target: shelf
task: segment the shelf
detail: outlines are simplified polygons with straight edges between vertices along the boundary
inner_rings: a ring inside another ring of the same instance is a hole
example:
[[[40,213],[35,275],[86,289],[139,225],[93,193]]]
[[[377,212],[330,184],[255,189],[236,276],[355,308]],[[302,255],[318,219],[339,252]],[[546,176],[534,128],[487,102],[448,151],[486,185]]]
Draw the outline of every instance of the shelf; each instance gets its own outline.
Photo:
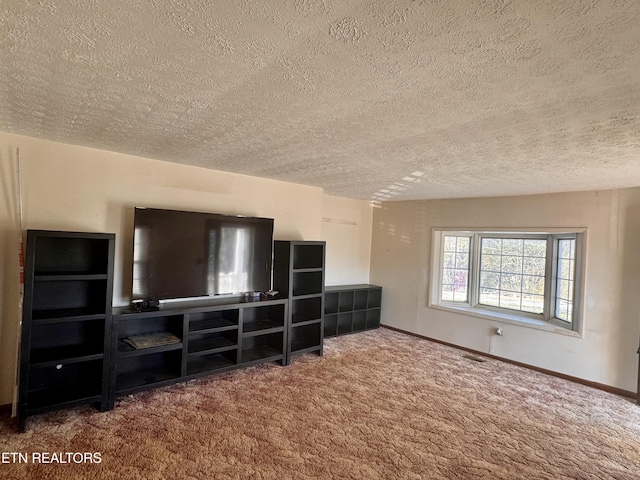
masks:
[[[42,350],[31,350],[30,366],[33,368],[52,366],[61,364],[64,365],[95,360],[101,360],[104,356],[101,351],[96,353],[95,349],[90,350],[83,346],[78,346],[74,347],[61,347]]]
[[[295,348],[295,350],[293,345],[292,344],[291,353],[292,356],[297,355],[301,355],[307,353],[318,352],[322,351],[322,347],[319,345],[303,348]]]
[[[283,355],[281,351],[273,347],[266,345],[260,345],[255,347],[242,351],[241,359],[241,363],[246,363],[260,360],[267,361],[266,359],[270,359],[274,361],[282,358]]]
[[[80,321],[101,320],[105,320],[106,314],[102,311],[96,311],[96,308],[71,308],[67,309],[43,310],[32,310],[32,321],[34,325],[39,324],[43,324]]]
[[[245,308],[243,311],[243,323],[242,327],[243,337],[261,336],[284,331],[285,319],[285,303],[275,305],[255,307],[256,308]]]
[[[293,324],[304,322],[311,320],[319,320],[323,317],[322,304],[322,295],[317,295],[319,296],[305,298],[301,299],[297,298],[292,299],[291,304],[291,320]]]
[[[237,342],[224,336],[220,335],[218,336],[204,338],[192,341],[190,340],[188,344],[188,351],[189,355],[201,355],[237,349]]]
[[[339,309],[339,292],[325,292],[325,315],[337,313]]]
[[[182,341],[184,321],[184,315],[180,314],[163,314],[160,312],[152,312],[154,314],[140,317],[136,316],[129,317],[125,316],[118,316],[115,323],[117,330],[117,335],[119,342],[129,337],[136,337],[157,334],[171,333]]]
[[[338,312],[348,312],[353,311],[354,305],[354,291],[343,291],[345,292],[340,292],[339,297],[339,307]]]
[[[100,356],[94,358],[101,358],[104,351],[104,321],[80,322],[46,323],[32,326],[30,338],[30,364],[47,364],[68,363],[72,360],[77,362],[84,361],[85,357]]]
[[[192,333],[196,332],[199,333],[210,333],[231,330],[237,329],[238,327],[237,322],[235,323],[225,318],[215,318],[204,320],[190,321],[189,326],[189,332]]]
[[[346,313],[342,313],[338,314],[338,320],[337,333],[339,334],[346,333],[350,333],[352,330],[352,323],[353,315],[350,311]]]
[[[337,314],[325,314],[324,321],[324,338],[334,336],[337,334]]]
[[[166,345],[163,345],[152,347],[137,349],[121,340],[118,343],[118,357],[129,357],[142,355],[146,355],[171,351],[176,350],[181,350],[183,347],[183,342]]]
[[[372,308],[381,308],[381,301],[382,289],[380,288],[370,289],[368,295],[367,308],[371,309]]]
[[[102,359],[93,359],[80,362],[63,363],[60,368],[55,364],[43,364],[29,368],[29,385],[25,392],[27,399],[27,410],[33,413],[40,410],[44,411],[56,408],[62,408],[71,402],[75,405],[95,401],[99,401],[101,397],[103,364]]]
[[[305,324],[311,322],[320,322],[321,320],[322,315],[320,314],[318,315],[310,318],[309,319],[307,315],[302,315],[292,316],[292,326],[296,326],[300,324]]]
[[[380,326],[381,311],[380,308],[375,308],[373,309],[367,310],[366,315],[366,329],[370,329],[379,328]]]
[[[323,297],[321,292],[316,292],[318,293],[310,293],[302,295],[293,295],[291,296],[291,300],[301,300],[315,298],[319,298]]]
[[[293,283],[291,291],[291,295],[294,297],[304,296],[312,294],[322,294],[323,290],[323,269],[314,269],[313,271],[293,272]]]
[[[293,328],[297,328],[309,325],[318,324],[322,323],[322,319],[311,319],[313,320],[309,320],[301,322],[296,322],[292,323],[291,327]]]
[[[320,348],[322,345],[322,332],[321,330],[322,326],[320,322],[315,323],[311,323],[293,328],[291,332],[290,351],[295,352],[312,348]]]
[[[159,386],[180,378],[182,363],[182,347],[178,349],[148,352],[147,354],[127,356],[125,361],[118,361],[116,364],[116,394],[132,393],[134,391],[144,390],[149,386]],[[154,349],[162,347],[151,347]]]
[[[30,414],[37,414],[58,409],[69,408],[89,403],[96,403],[101,401],[101,386],[87,386],[81,385],[67,386],[69,385],[34,391],[28,393],[28,403],[27,412]]]
[[[302,273],[319,272],[323,272],[324,269],[320,267],[321,268],[312,267],[314,268],[295,268],[291,270],[295,273]]]
[[[126,394],[138,389],[152,385],[155,385],[174,380],[180,377],[180,373],[167,367],[157,366],[142,370],[130,372],[125,374],[118,375],[116,381],[116,393],[120,395]]]
[[[232,369],[237,365],[235,361],[236,353],[234,352],[233,356],[229,355],[227,351],[227,355],[221,353],[209,355],[198,355],[189,359],[187,366],[187,375],[190,376],[209,372]]]
[[[107,283],[106,275],[103,279],[96,279],[92,275],[90,279],[74,276],[63,281],[34,281],[32,292],[32,308],[37,311],[48,310],[95,308],[93,313],[97,313],[95,309],[99,309],[100,313],[105,313]]]
[[[366,326],[366,311],[354,311],[353,314],[352,328],[354,332],[361,331],[365,330]]]
[[[283,331],[284,327],[281,323],[267,319],[261,319],[259,320],[253,321],[243,324],[243,335],[245,336],[258,335],[276,332]]]
[[[38,274],[34,275],[34,281],[39,282],[69,281],[82,280],[80,281],[87,280],[89,281],[94,280],[106,280],[108,277],[106,273],[93,273],[89,274],[80,272],[80,273],[75,272],[69,273],[62,272],[64,273],[48,273]]]
[[[354,301],[353,310],[365,310],[367,307],[368,290],[358,290],[354,292]]]
[[[284,334],[284,328],[280,326],[280,332],[266,333],[262,335],[243,337],[242,342],[241,363],[253,362],[262,359],[266,359],[263,361],[273,361],[272,357],[277,357],[284,358],[285,349],[284,340],[286,338]]]
[[[35,231],[35,259],[34,270],[35,276],[54,272],[60,273],[65,272],[75,273],[80,272],[90,274],[107,272],[113,238],[113,234],[103,234]]]
[[[322,270],[324,265],[324,243],[320,242],[317,243],[309,242],[305,244],[297,243],[293,243],[292,247],[293,249],[293,270],[316,268]]]

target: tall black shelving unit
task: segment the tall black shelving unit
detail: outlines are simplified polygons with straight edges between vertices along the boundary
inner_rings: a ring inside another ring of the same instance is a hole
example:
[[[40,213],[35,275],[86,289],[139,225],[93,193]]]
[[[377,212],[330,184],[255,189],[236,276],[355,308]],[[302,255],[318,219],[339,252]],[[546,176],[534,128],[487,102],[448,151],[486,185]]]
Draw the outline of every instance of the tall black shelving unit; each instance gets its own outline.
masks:
[[[115,234],[29,230],[27,233],[24,296],[19,369],[18,430],[24,431],[26,418],[30,415],[95,402],[103,410],[108,409],[112,295]]]
[[[287,323],[287,365],[294,355],[313,352],[323,355],[324,303],[325,259],[326,241],[274,241],[274,250],[273,288],[289,299],[289,305]]]

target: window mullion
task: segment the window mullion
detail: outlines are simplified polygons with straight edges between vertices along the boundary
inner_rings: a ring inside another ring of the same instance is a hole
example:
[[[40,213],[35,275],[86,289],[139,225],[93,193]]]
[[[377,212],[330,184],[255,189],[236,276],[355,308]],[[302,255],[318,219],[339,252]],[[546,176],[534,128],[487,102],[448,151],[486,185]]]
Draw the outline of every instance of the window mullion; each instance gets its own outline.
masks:
[[[469,298],[470,306],[473,307],[477,306],[479,291],[479,270],[480,256],[479,252],[480,246],[480,237],[477,233],[472,236],[471,241],[472,243],[470,263],[469,282],[470,282],[469,289]]]
[[[547,251],[545,269],[545,275],[546,279],[545,284],[544,318],[548,322],[553,318],[553,316],[555,309],[555,297],[556,281],[555,276],[557,267],[555,260],[557,253],[557,242],[554,235],[547,235]]]

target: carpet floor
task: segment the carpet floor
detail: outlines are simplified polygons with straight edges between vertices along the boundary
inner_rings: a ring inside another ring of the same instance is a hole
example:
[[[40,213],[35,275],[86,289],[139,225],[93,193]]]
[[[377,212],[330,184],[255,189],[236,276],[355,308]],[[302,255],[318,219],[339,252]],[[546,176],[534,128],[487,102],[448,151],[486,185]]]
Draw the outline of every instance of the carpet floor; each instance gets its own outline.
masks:
[[[480,362],[468,359],[462,351],[386,329],[381,329],[327,340],[324,357],[307,355],[295,358],[290,367],[266,364],[118,399],[115,410],[101,413],[88,406],[28,418],[26,433],[17,434],[7,418],[0,420],[0,453],[15,452],[27,455],[27,464],[3,455],[0,471],[1,479],[319,479],[640,479],[640,408],[631,400],[492,359]],[[64,461],[66,453],[99,454],[100,463],[74,463],[73,457],[66,456],[70,463],[32,463],[33,453],[59,453]]]

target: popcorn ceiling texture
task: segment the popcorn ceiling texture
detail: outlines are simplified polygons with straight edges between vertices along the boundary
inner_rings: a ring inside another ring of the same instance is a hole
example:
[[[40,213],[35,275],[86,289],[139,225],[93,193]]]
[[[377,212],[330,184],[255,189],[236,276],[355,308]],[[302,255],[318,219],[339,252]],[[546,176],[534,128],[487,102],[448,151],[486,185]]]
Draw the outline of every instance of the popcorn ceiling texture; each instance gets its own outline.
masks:
[[[635,0],[458,0],[261,0],[153,0],[144,2],[83,0],[3,0],[0,4],[0,130],[20,134],[198,166],[318,186],[333,195],[376,200],[491,196],[640,186],[640,3]]]

